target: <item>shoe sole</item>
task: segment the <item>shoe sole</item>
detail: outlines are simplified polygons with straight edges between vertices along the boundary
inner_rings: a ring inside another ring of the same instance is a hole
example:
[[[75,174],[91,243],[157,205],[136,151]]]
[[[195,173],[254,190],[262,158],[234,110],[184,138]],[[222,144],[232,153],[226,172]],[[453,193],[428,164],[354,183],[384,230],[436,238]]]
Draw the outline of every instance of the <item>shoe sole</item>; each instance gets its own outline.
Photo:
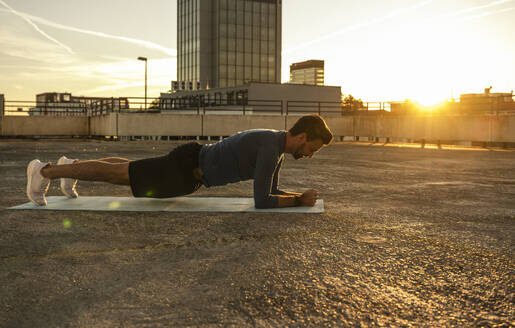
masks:
[[[30,201],[39,206],[47,205],[44,203],[45,204],[41,204],[33,199],[31,196],[31,192],[30,188],[32,183],[32,172],[34,168],[36,162],[35,161],[37,160],[32,160],[27,167],[27,185],[26,194]]]
[[[66,191],[65,184],[66,179],[74,180],[75,179],[65,178],[61,178],[60,181],[60,187],[61,191],[66,197],[71,198],[77,198],[78,196],[79,195],[70,194]],[[62,165],[73,164],[71,163],[62,163],[63,158],[66,159],[68,159],[64,156],[58,160],[57,165]]]
[[[76,198],[78,197],[74,195],[70,195],[70,194],[66,192],[66,189],[64,185],[65,183],[65,181],[61,181],[65,179],[66,178],[61,178],[60,187],[61,191],[66,197],[71,198]]]

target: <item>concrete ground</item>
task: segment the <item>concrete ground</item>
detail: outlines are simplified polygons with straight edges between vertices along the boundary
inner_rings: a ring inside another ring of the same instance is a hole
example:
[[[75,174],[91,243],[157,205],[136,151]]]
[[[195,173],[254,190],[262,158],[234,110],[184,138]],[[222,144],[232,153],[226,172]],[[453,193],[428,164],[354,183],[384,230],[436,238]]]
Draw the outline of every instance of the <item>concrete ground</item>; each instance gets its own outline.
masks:
[[[165,153],[177,144],[168,142],[34,141],[4,140],[0,143],[0,327],[307,327],[513,327],[515,323],[515,151],[475,149],[423,149],[398,145],[338,143],[323,150],[312,159],[295,161],[288,155],[280,177],[283,189],[300,191],[313,186],[321,191],[326,210],[324,214],[202,213],[177,213],[14,211],[6,208],[25,202],[26,164],[33,158],[54,162],[63,154],[81,159],[120,156],[136,159]],[[80,195],[107,195],[130,196],[130,188],[82,181],[78,187]],[[201,189],[197,196],[252,196],[252,182],[245,182],[224,187]],[[60,195],[56,180],[49,191],[50,195]]]

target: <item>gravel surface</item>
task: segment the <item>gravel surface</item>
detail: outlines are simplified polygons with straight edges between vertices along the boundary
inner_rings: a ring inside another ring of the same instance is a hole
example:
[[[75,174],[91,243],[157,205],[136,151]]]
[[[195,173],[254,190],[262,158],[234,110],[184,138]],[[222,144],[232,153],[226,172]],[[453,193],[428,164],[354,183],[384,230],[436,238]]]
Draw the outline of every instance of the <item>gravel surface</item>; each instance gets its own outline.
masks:
[[[164,154],[178,144],[170,142],[40,141],[2,140],[0,146],[0,327],[327,327],[515,327],[515,151],[496,149],[423,149],[411,146],[358,143],[338,143],[324,149],[311,159],[295,161],[288,154],[281,175],[281,188],[300,191],[313,187],[320,190],[325,204],[325,214],[201,213],[179,213],[16,211],[6,209],[25,202],[26,165],[33,158],[55,162],[62,154],[79,159],[119,156],[135,159]],[[79,182],[78,192],[82,195],[130,196],[130,188],[93,182]],[[252,181],[221,187],[201,189],[195,196],[252,196]],[[58,183],[54,181],[48,195],[59,195]]]

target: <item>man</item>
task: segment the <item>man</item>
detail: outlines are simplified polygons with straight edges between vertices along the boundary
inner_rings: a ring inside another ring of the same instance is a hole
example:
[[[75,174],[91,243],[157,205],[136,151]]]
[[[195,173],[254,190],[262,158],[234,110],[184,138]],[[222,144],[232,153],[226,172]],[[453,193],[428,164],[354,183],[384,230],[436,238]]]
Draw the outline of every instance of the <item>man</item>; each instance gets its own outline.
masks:
[[[254,178],[254,198],[256,208],[267,208],[301,206],[314,206],[318,196],[318,190],[310,189],[303,193],[287,192],[278,189],[279,173],[284,160],[284,153],[289,153],[296,159],[312,156],[325,145],[331,143],[333,136],[323,119],[315,113],[301,117],[289,131],[263,130],[249,130],[234,135],[215,144],[203,145],[193,142],[179,146],[165,156],[132,161],[122,158],[111,157],[95,160],[80,161],[61,157],[56,165],[49,163],[43,163],[36,159],[30,162],[27,169],[27,196],[34,203],[41,206],[46,205],[45,195],[51,179],[61,179],[61,191],[70,198],[78,197],[76,189],[77,180],[98,181],[130,186],[134,197],[143,197],[164,198],[181,196],[193,193],[202,185],[207,187],[218,186]]]

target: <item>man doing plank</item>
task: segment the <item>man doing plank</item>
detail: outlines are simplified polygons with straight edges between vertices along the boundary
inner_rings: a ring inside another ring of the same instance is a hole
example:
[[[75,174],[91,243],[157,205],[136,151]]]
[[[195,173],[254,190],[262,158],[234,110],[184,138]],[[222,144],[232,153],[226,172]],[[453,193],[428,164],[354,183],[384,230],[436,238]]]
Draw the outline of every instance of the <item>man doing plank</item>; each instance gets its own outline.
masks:
[[[318,114],[302,116],[289,131],[267,130],[263,129],[240,132],[214,144],[204,145],[194,142],[181,145],[164,156],[133,161],[123,158],[111,157],[94,160],[75,160],[61,157],[56,165],[42,162],[37,159],[30,162],[27,168],[27,196],[34,203],[41,206],[46,205],[45,193],[48,189],[51,179],[61,179],[61,191],[70,198],[78,197],[76,186],[78,180],[99,181],[123,185],[129,185],[134,196],[139,197],[167,198],[181,196],[193,193],[203,185],[207,187],[225,185],[229,183],[254,179],[254,198],[256,208],[267,208],[301,206],[313,206],[318,198],[318,191],[312,188],[301,193],[282,191],[278,189],[279,175],[284,159],[284,153],[291,154],[294,158],[311,157],[324,146],[331,143],[333,136],[323,119]]]

